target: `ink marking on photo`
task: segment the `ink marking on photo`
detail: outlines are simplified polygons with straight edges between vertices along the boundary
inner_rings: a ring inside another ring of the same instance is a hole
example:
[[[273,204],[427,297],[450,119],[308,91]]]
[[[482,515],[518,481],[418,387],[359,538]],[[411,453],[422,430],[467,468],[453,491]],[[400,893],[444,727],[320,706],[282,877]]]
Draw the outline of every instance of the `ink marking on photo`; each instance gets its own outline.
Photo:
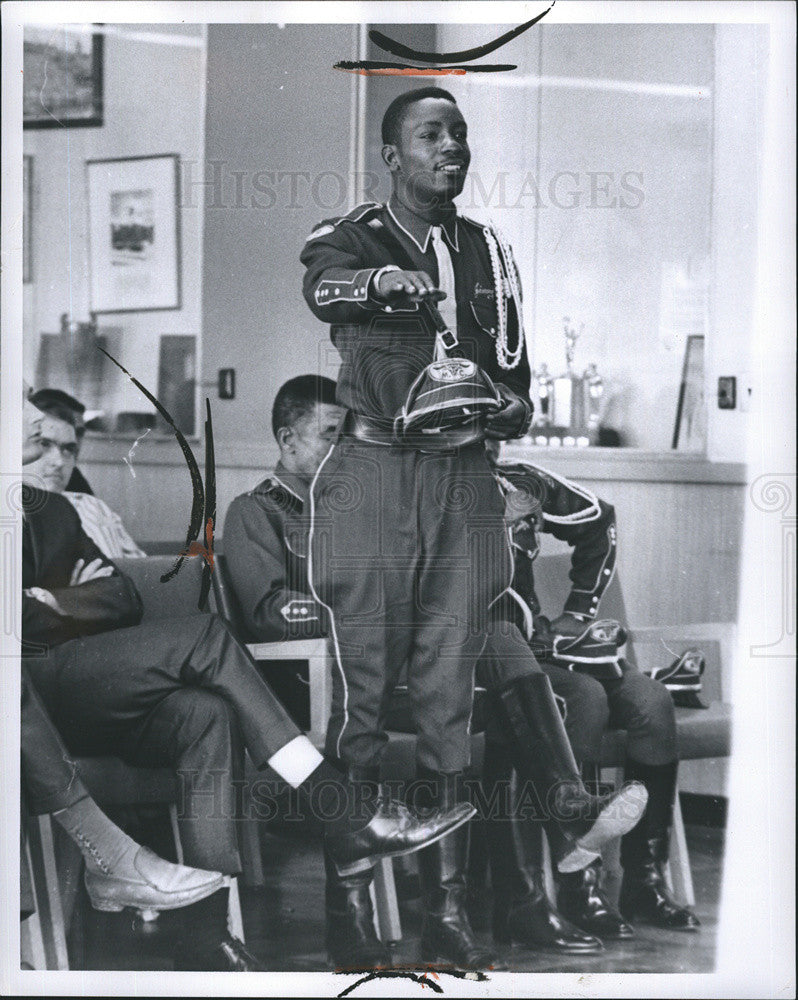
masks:
[[[444,975],[452,976],[457,979],[478,982],[488,981],[489,977],[479,970],[468,971],[464,970],[432,968],[420,969],[416,966],[412,968],[381,968],[369,970],[366,974],[339,993],[337,997],[344,997],[350,994],[360,986],[378,979],[404,979],[418,984],[423,988],[430,988],[434,993],[443,994],[444,990],[442,985],[435,981]],[[361,970],[336,970],[336,974],[349,973]]]
[[[396,56],[422,63],[439,64],[434,66],[419,66],[408,63],[381,62],[365,60],[361,61],[340,61],[333,65],[335,69],[367,75],[424,76],[445,75],[464,75],[470,72],[506,72],[518,68],[513,64],[445,65],[440,64],[469,62],[494,52],[526,31],[541,20],[552,8],[557,0],[553,0],[549,7],[534,18],[484,44],[465,50],[440,53],[416,50],[395,40],[375,29],[369,30],[369,38],[381,49]]]
[[[210,402],[206,397],[205,439],[206,443],[205,463],[206,481],[204,485],[199,468],[190,446],[168,411],[148,389],[103,348],[98,345],[98,349],[115,365],[119,368],[153,405],[171,428],[182,451],[191,476],[193,497],[190,519],[184,550],[180,552],[172,569],[161,576],[161,582],[166,583],[178,573],[185,558],[199,555],[206,561],[203,569],[198,608],[204,610],[210,590],[210,575],[213,570],[213,530],[216,514],[215,460]],[[205,545],[197,540],[204,523],[205,527]]]

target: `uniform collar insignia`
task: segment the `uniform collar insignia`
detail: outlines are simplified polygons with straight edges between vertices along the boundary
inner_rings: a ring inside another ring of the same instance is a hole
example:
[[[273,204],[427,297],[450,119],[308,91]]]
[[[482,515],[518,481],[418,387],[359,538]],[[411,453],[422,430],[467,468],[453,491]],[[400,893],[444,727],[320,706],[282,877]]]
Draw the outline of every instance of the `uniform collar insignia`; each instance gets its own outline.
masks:
[[[432,224],[412,212],[402,204],[392,195],[387,205],[387,210],[393,221],[402,232],[412,240],[422,253],[427,252],[431,238]],[[459,253],[458,217],[455,210],[448,218],[440,223],[447,242],[452,250]]]
[[[309,500],[309,485],[304,478],[285,469],[281,462],[278,461],[273,474],[269,479],[272,483],[284,489],[304,505]]]

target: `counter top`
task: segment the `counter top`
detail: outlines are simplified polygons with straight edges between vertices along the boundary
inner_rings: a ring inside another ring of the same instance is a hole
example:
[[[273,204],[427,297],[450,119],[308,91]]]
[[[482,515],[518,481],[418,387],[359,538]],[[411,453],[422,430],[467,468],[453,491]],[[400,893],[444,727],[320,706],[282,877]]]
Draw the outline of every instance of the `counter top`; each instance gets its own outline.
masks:
[[[703,455],[678,452],[656,452],[631,448],[575,447],[543,447],[513,442],[504,445],[502,456],[504,461],[528,461],[577,480],[746,484],[746,467],[744,463],[710,461]],[[279,456],[276,445],[271,441],[260,444],[245,442],[232,444],[216,441],[216,468],[269,470],[273,468]],[[86,436],[81,454],[81,467],[119,464],[129,453],[136,438]],[[166,437],[160,439],[142,438],[132,457],[135,466],[172,466],[185,468],[185,462],[175,439]],[[204,459],[204,447],[201,441],[191,438],[190,445],[201,467]]]

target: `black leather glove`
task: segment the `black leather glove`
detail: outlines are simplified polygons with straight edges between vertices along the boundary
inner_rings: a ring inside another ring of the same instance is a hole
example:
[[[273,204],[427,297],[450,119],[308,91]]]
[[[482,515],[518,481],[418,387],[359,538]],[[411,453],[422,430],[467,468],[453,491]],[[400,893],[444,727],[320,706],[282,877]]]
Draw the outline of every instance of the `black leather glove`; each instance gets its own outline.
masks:
[[[527,431],[531,423],[533,414],[533,408],[531,400],[522,398],[502,383],[495,383],[504,403],[503,407],[497,412],[488,416],[485,425],[485,437],[504,440],[522,437]]]

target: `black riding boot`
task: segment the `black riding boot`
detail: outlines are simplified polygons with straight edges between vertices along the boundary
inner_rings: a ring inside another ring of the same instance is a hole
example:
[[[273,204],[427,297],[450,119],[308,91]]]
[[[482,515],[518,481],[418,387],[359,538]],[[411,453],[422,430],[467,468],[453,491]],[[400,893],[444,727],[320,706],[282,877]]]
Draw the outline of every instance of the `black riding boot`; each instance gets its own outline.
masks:
[[[326,946],[330,963],[337,969],[368,969],[391,967],[391,956],[389,950],[377,937],[374,924],[374,913],[369,890],[373,877],[373,870],[345,877],[339,876],[335,865],[325,853],[326,888],[325,892],[326,912]]]
[[[469,825],[464,825],[417,853],[422,883],[425,909],[421,940],[421,959],[423,964],[441,964],[466,969],[498,968],[496,957],[477,942],[466,913],[466,872],[468,859]],[[418,777],[424,784],[417,798],[417,808],[451,808],[464,796],[458,787],[460,776],[429,771],[419,768]]]
[[[488,741],[486,745],[483,783],[487,802],[497,801],[496,812],[486,822],[493,890],[493,938],[499,944],[517,943],[536,950],[543,949],[566,954],[594,954],[603,950],[601,942],[568,922],[551,903],[546,893],[543,866],[543,824],[539,819],[521,817],[517,813],[520,800],[518,775],[514,770],[506,747]]]
[[[591,795],[584,786],[547,676],[540,672],[519,677],[496,693],[496,708],[510,736],[516,770],[522,778],[531,780],[549,791],[545,806],[571,845],[557,861],[560,872],[578,871],[598,857],[602,846],[613,838],[629,831],[642,816],[646,802],[645,788],[637,783],[630,783],[607,795]]]
[[[620,897],[620,909],[628,918],[663,928],[695,932],[701,924],[690,908],[676,904],[667,889],[662,869],[668,860],[678,762],[661,765],[647,765],[628,759],[625,768],[626,775],[642,782],[648,790],[648,806],[642,820],[635,828],[624,836],[621,847],[621,861],[624,872]]]
[[[559,875],[558,905],[560,910],[568,919],[581,928],[606,940],[620,940],[634,937],[634,929],[626,922],[601,888],[601,860],[596,860],[581,871]]]

